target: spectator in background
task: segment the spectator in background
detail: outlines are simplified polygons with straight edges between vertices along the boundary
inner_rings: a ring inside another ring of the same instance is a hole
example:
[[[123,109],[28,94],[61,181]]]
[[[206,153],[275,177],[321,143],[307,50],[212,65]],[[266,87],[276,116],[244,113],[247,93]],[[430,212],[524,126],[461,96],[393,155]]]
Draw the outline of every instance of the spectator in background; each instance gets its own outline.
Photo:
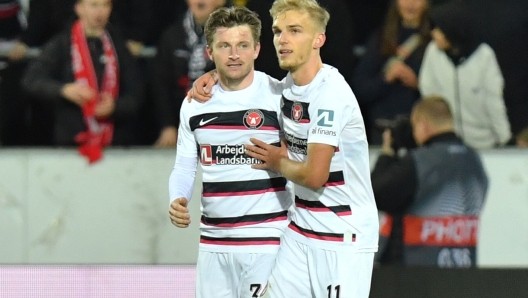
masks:
[[[479,215],[482,209],[488,188],[488,179],[479,156],[474,150],[467,146],[453,132],[453,118],[447,102],[439,97],[427,97],[417,103],[411,112],[411,123],[415,140],[420,147],[412,150],[402,158],[398,157],[391,146],[393,142],[390,129],[384,132],[382,150],[371,175],[374,193],[378,209],[388,214],[382,222],[381,228],[380,249],[376,258],[382,265],[398,263],[410,266],[475,267],[476,263],[475,249]]]
[[[21,6],[18,0],[0,0],[0,42],[4,43],[7,41],[13,41],[17,39],[20,35],[24,26],[25,26],[25,22],[20,21],[21,15],[24,19]]]
[[[82,153],[88,156],[91,162],[98,159],[101,147],[108,145],[135,145],[135,133],[134,126],[141,94],[141,86],[137,76],[137,70],[123,40],[107,25],[111,9],[111,0],[77,0],[75,10],[79,18],[70,29],[56,36],[46,44],[40,56],[31,62],[23,79],[23,85],[31,94],[55,107],[54,145],[71,146],[77,143],[81,145]]]
[[[10,84],[10,89],[14,89],[20,80],[24,69],[27,65],[27,61],[23,59],[31,48],[41,49],[50,39],[64,30],[68,30],[77,18],[74,9],[76,0],[29,0],[28,24],[18,41],[8,55],[11,62],[20,64],[20,71],[10,76],[10,80],[17,84]],[[41,102],[38,98],[25,94],[19,95],[20,91],[14,96],[8,97],[9,105],[5,110],[8,114],[7,119],[13,119],[13,124],[6,127],[8,134],[18,139],[24,136],[29,139],[23,144],[49,146],[54,144],[53,135],[54,112],[51,106]],[[143,48],[144,39],[148,36],[146,30],[148,23],[152,17],[151,1],[137,0],[114,0],[110,20],[115,30],[121,30],[120,34],[127,40],[127,48],[136,56]],[[26,126],[27,133],[20,133],[21,128]],[[17,139],[13,145],[18,145],[22,141]],[[28,121],[27,125],[21,121]]]
[[[162,37],[158,47],[158,52],[155,59],[155,69],[152,82],[155,99],[155,112],[161,128],[161,132],[155,143],[155,147],[174,147],[176,143],[181,104],[193,82],[207,71],[214,69],[214,63],[208,58],[206,50],[207,43],[204,31],[205,22],[211,13],[217,8],[225,4],[225,0],[187,0],[188,8],[179,18],[178,22],[168,28]]]
[[[168,29],[168,27],[174,24],[178,21],[181,14],[187,10],[187,4],[186,0],[150,0],[152,9],[152,16],[148,23],[149,31],[148,36],[146,40],[147,45],[157,46],[163,33]]]
[[[365,55],[361,59],[355,70],[353,84],[356,95],[363,109],[367,113],[366,122],[369,132],[369,144],[381,144],[381,135],[383,131],[375,122],[383,120],[392,120],[398,115],[409,115],[413,105],[420,98],[417,75],[419,71],[425,49],[430,39],[430,24],[428,18],[428,0],[394,0],[390,8],[383,27],[370,38]]]
[[[23,111],[27,103],[22,93],[18,80],[24,68],[24,64],[10,61],[4,57],[0,57],[0,143],[5,146],[16,145],[25,145],[27,132],[27,124],[26,117],[21,116],[19,111]],[[15,0],[0,0],[0,52],[4,53],[9,51],[13,48],[21,34],[26,24],[24,15],[19,1]]]
[[[475,30],[472,26],[471,12],[464,3],[453,2],[436,7],[432,15],[434,26],[432,33],[434,41],[429,44],[426,50],[419,76],[419,88],[422,96],[437,95],[444,97],[450,106],[454,116],[454,130],[470,147],[481,149],[505,145],[511,139],[511,132],[503,97],[504,80],[493,50],[489,45],[478,41]]]
[[[355,49],[355,54],[360,57],[364,54],[365,46],[373,33],[381,26],[383,22],[390,4],[391,0],[347,0],[348,8],[349,12],[351,15],[352,26],[356,29],[353,39],[353,45]]]
[[[522,0],[463,0],[470,5],[471,13],[475,20],[477,29],[483,41],[489,44],[494,50],[505,81],[504,94],[504,98],[512,133],[515,135],[528,126],[528,78],[528,36],[528,1]]]
[[[527,127],[517,134],[516,139],[516,143],[517,147],[526,148],[528,148],[528,127]]]
[[[29,47],[41,47],[53,37],[65,29],[70,27],[77,17],[74,11],[74,6],[77,0],[30,0],[28,20],[28,26],[17,45],[9,54],[10,59],[15,60],[19,60],[23,58]],[[148,22],[153,18],[150,1],[138,0],[112,0],[113,9],[110,21],[114,27],[119,29],[121,34],[127,41],[127,46],[133,55],[138,55],[142,49],[144,41],[147,37]]]

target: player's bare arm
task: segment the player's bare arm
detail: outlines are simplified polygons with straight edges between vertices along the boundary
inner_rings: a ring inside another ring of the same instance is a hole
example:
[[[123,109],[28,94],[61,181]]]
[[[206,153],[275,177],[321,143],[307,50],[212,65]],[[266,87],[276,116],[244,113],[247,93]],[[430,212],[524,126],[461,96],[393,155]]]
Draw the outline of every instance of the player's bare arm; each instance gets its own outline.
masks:
[[[180,228],[187,228],[191,222],[190,219],[189,211],[187,207],[188,203],[187,199],[182,197],[174,200],[171,204],[169,210],[169,216],[172,223],[176,226]]]
[[[295,183],[309,188],[316,189],[320,188],[328,181],[331,161],[335,151],[334,147],[326,144],[312,143],[308,144],[308,155],[306,161],[302,162],[293,161],[287,157],[284,153],[286,147],[284,144],[280,147],[276,147],[265,143],[257,139],[253,138],[249,140],[255,145],[246,145],[247,154],[252,157],[260,160],[264,163],[259,165],[254,165],[254,168],[263,169],[269,169],[280,172],[287,179]]]

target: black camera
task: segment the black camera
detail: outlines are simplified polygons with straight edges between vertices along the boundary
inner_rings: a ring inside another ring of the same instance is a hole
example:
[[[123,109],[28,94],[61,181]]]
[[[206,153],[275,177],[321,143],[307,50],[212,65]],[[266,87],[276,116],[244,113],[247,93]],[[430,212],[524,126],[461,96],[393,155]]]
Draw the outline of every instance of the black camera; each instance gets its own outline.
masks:
[[[393,119],[376,119],[376,126],[382,130],[388,129],[391,131],[392,139],[392,147],[397,153],[401,148],[408,150],[412,149],[417,147],[413,134],[411,125],[410,120],[408,115],[398,115]]]

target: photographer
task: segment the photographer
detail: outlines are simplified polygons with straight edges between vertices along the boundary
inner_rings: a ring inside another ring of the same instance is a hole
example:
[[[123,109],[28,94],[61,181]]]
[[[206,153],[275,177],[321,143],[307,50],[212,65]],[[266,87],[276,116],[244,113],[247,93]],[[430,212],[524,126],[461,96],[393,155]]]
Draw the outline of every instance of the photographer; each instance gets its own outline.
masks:
[[[474,150],[466,146],[453,132],[453,117],[445,100],[439,97],[428,97],[416,103],[411,114],[411,123],[414,139],[419,147],[409,150],[405,156],[398,157],[392,145],[391,129],[385,129],[381,151],[371,176],[376,202],[379,210],[386,213],[381,225],[380,249],[375,259],[381,264],[400,264],[414,266],[463,267],[474,267],[476,259],[475,251],[478,220],[487,192],[488,180],[479,156]]]

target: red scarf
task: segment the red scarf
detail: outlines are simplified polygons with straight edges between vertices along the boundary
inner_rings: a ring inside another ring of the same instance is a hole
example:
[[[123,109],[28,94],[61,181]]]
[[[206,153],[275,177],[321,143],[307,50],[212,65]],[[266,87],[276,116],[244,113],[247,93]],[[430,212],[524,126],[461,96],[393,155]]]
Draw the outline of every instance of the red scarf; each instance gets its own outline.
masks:
[[[20,6],[17,1],[11,1],[9,2],[4,4],[0,4],[0,19],[5,19],[13,17],[17,15],[19,15],[18,14],[20,10]]]
[[[112,98],[117,99],[119,90],[119,72],[116,53],[109,35],[106,31],[101,38],[104,52],[104,56],[106,63],[102,83],[102,88],[98,88],[98,83],[87,42],[81,22],[77,21],[73,26],[72,31],[72,51],[71,49],[73,71],[76,82],[84,84],[97,91],[95,96],[82,107],[83,117],[88,131],[79,133],[74,139],[80,145],[78,149],[80,154],[87,157],[90,163],[95,162],[102,158],[103,147],[111,143],[113,135],[113,122],[108,119],[101,120],[95,117],[95,108],[97,104],[101,99],[101,94],[105,93],[110,94]]]

